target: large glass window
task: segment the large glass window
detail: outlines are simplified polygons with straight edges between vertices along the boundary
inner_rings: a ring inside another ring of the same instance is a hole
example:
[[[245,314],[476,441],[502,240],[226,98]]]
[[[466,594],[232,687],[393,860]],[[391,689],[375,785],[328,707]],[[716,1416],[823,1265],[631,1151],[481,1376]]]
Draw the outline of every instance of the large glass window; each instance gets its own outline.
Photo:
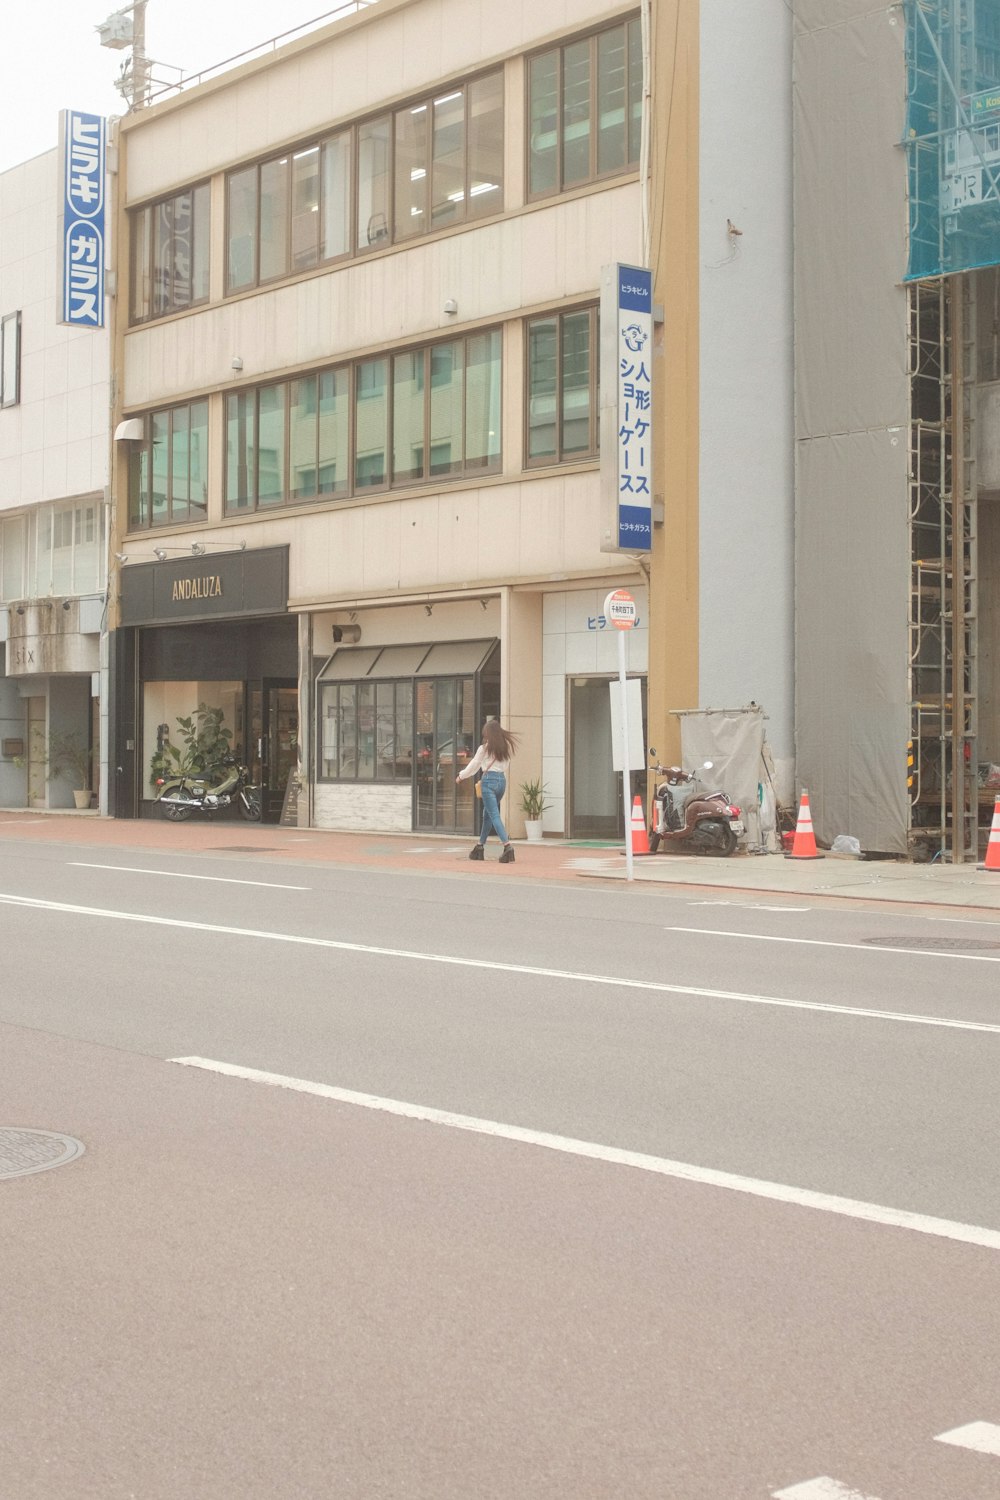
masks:
[[[503,74],[498,72],[402,108],[394,117],[395,239],[400,240],[471,218],[500,211],[503,200]]]
[[[410,782],[413,769],[413,687],[412,680],[333,683],[319,682],[319,780],[356,780]]]
[[[226,453],[225,504],[227,513],[280,504],[290,504],[460,476],[465,472],[499,469],[501,459],[501,331],[491,331],[308,374],[288,382],[229,394],[226,399]],[[166,477],[156,467],[157,444],[150,455],[135,454],[135,492],[144,494],[149,485],[143,465],[154,463],[153,493],[166,497]],[[162,498],[153,525],[166,517],[166,498]],[[165,414],[152,414],[156,429]]]
[[[636,18],[587,37],[547,51],[528,60],[528,181],[530,197],[544,196],[636,167],[639,157],[642,102],[642,51],[640,21]]]
[[[152,527],[205,518],[207,511],[207,484],[208,408],[206,400],[150,413],[146,421],[147,432],[144,440],[132,446],[129,481],[129,526],[135,528]]]
[[[205,183],[138,210],[132,216],[131,319],[137,323],[206,302],[209,296],[210,198],[209,184]]]
[[[30,517],[4,522],[0,529],[4,599],[98,593],[105,587],[105,554],[104,509],[101,501],[94,499],[87,501],[74,501],[39,507]]]
[[[528,321],[526,335],[526,463],[531,466],[595,457],[598,445],[597,401],[598,375],[597,309],[591,307]]]
[[[503,207],[504,111],[504,73],[497,71],[399,109],[228,175],[226,185],[227,225],[227,292],[231,293],[300,272],[354,252],[358,254],[475,217],[498,212]],[[137,221],[132,232],[134,245],[150,227]],[[138,261],[150,252],[136,250]]]

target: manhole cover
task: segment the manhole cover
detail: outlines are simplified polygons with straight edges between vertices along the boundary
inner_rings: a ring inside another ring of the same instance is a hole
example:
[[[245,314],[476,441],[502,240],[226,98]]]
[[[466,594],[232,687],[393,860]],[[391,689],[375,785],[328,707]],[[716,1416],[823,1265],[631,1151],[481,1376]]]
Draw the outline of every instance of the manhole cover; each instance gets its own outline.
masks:
[[[85,1148],[82,1142],[66,1135],[34,1129],[0,1126],[0,1179],[14,1177],[42,1171],[68,1163],[83,1153]]]
[[[971,938],[878,937],[863,939],[866,945],[942,952],[955,951],[983,951],[1000,949],[1000,941]]]

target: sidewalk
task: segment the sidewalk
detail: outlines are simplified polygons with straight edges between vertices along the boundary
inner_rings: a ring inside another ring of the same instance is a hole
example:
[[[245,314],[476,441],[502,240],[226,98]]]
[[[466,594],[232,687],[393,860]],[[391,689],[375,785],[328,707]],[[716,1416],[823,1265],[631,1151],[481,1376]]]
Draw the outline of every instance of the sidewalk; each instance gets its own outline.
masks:
[[[354,833],[257,825],[226,819],[173,824],[159,819],[111,820],[87,812],[39,813],[26,810],[0,810],[0,841],[63,842],[90,849],[95,860],[116,850],[115,863],[142,852],[250,856],[269,861],[316,862],[354,868],[442,874],[480,879],[626,882],[623,850],[547,839],[542,844],[515,843],[516,863],[499,867],[494,840],[484,863],[470,867],[467,856],[471,841],[458,836]],[[783,899],[866,900],[1000,913],[1000,872],[983,872],[970,865],[874,862],[831,856],[813,860],[791,860],[779,855],[735,855],[731,859],[661,855],[634,859],[635,887],[670,886],[736,900]]]

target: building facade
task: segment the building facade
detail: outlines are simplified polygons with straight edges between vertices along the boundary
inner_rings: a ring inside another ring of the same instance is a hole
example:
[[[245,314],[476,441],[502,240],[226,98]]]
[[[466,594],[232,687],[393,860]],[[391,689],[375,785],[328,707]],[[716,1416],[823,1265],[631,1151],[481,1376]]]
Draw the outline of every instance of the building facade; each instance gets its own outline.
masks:
[[[53,150],[0,174],[0,636],[4,650],[0,680],[0,807],[73,807],[76,789],[83,804],[98,800],[107,734],[106,697],[102,692],[102,641],[106,641],[107,487],[109,440],[109,337],[103,329],[65,326],[58,322],[59,154]]]
[[[787,82],[789,29],[757,31],[720,3],[611,6],[592,0],[498,8],[478,0],[379,0],[267,55],[128,115],[117,129],[112,580],[116,814],[149,812],[156,759],[200,705],[218,710],[266,791],[269,817],[287,815],[289,778],[298,782],[297,820],[316,826],[473,832],[477,812],[469,783],[454,783],[492,713],[520,736],[509,805],[516,832],[519,782],[545,783],[545,830],[571,837],[615,836],[621,812],[611,769],[609,687],[618,657],[600,602],[611,587],[628,587],[639,601],[639,628],[629,634],[629,673],[643,680],[648,739],[663,753],[680,753],[675,708],[765,706],[778,765],[791,773],[790,201],[761,168],[745,178],[753,153],[702,99],[729,78],[728,117],[748,100],[762,137],[787,156],[790,106],[753,103],[760,79],[733,84],[741,47]],[[599,305],[603,269],[616,263],[653,268],[654,528],[651,554],[602,552]]]

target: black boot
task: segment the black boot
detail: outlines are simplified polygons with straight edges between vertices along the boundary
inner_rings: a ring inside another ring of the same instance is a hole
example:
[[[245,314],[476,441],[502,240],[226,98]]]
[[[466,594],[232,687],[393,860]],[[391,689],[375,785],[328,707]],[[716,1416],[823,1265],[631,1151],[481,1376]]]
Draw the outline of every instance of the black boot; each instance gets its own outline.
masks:
[[[499,859],[498,863],[510,863],[515,862],[515,855],[512,845],[508,843],[504,847]]]
[[[478,843],[473,846],[469,853],[468,858],[473,861],[480,861],[484,860],[484,849],[482,845]]]

